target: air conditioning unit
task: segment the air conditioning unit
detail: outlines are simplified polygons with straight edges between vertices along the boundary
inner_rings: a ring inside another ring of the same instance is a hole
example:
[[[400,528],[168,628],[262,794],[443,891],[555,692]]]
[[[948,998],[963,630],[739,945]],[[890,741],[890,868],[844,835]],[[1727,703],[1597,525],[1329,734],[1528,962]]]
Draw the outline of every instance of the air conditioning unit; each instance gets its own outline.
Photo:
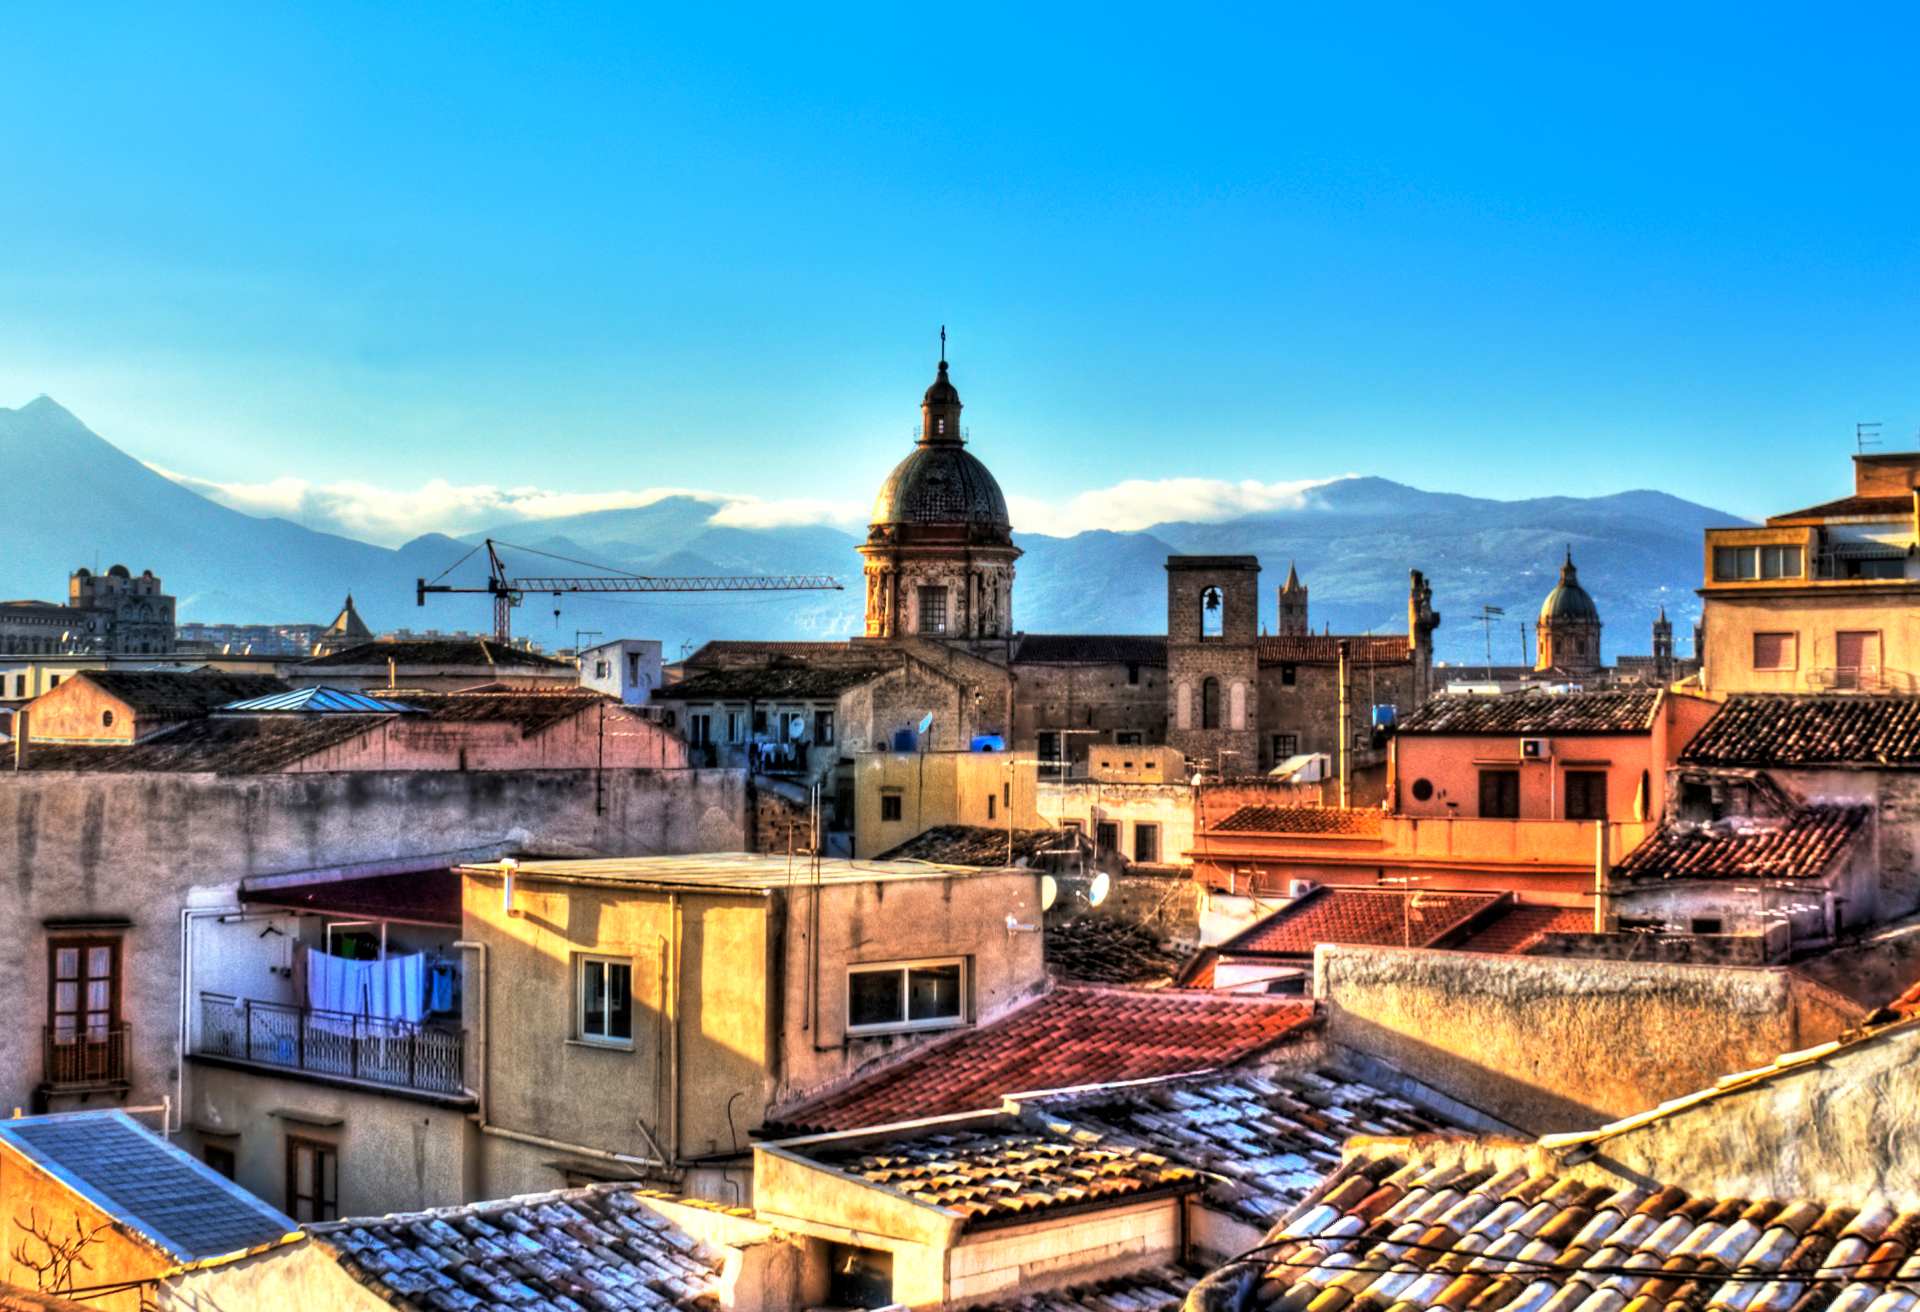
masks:
[[[1316,881],[1308,879],[1290,879],[1288,886],[1288,899],[1299,899],[1315,891],[1319,886]]]
[[[1550,756],[1550,740],[1542,738],[1521,738],[1520,743],[1520,753],[1523,760],[1544,760]]]

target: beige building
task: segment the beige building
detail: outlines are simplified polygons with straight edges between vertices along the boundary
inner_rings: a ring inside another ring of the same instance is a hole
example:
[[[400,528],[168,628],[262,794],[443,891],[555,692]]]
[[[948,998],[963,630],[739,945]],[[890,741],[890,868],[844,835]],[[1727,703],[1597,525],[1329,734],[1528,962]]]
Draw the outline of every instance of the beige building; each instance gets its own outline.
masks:
[[[1856,454],[1853,495],[1768,518],[1763,526],[1710,529],[1705,534],[1703,596],[1704,687],[1713,694],[1749,692],[1920,691],[1920,453]]]
[[[952,751],[906,752],[874,751],[857,756],[851,765],[856,823],[853,854],[861,859],[885,853],[929,830],[949,826],[1027,830],[1049,824],[1039,809],[1039,794],[1045,787],[1037,761],[1007,753]]]
[[[780,858],[715,854],[693,857],[465,866],[463,940],[474,958],[466,993],[472,1039],[471,1084],[479,1099],[479,1187],[483,1196],[514,1194],[586,1179],[678,1175],[682,1191],[727,1201],[751,1189],[749,1138],[773,1103],[828,1086],[867,1063],[932,1036],[991,1019],[1043,985],[1039,874],[1023,870],[975,871],[913,863],[793,862]]]
[[[1099,864],[1121,870],[1132,865],[1176,866],[1186,863],[1194,843],[1195,786],[1187,775],[1185,757],[1177,748],[1136,746],[1091,748],[1085,778],[1042,778],[1035,803],[1040,821],[1050,827],[1076,830],[1088,839]]]

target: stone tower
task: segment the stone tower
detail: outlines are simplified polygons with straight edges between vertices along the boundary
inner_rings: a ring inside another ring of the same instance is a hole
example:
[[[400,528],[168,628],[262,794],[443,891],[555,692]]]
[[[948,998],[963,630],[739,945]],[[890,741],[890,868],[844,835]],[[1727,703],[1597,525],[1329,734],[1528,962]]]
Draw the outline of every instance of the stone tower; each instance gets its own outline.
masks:
[[[1596,674],[1601,667],[1600,652],[1601,620],[1595,603],[1579,582],[1569,548],[1556,586],[1542,603],[1537,622],[1536,670],[1556,669],[1573,674]]]
[[[1278,634],[1284,636],[1302,636],[1311,633],[1308,611],[1308,589],[1299,579],[1294,564],[1290,560],[1288,576],[1278,592]]]
[[[1440,625],[1442,616],[1433,608],[1431,586],[1421,570],[1411,570],[1408,604],[1408,640],[1412,655],[1415,682],[1414,691],[1416,706],[1425,702],[1432,693],[1432,634]]]
[[[1662,606],[1652,627],[1652,652],[1656,676],[1663,681],[1671,680],[1674,665],[1673,644],[1673,628]]]
[[[1012,589],[1015,561],[1022,552],[1012,544],[1010,520],[1002,491],[983,463],[966,451],[960,420],[962,404],[943,353],[935,379],[923,395],[921,431],[914,451],[893,469],[874,500],[868,540],[861,546],[866,584],[866,634],[870,639],[915,636],[968,639],[998,638],[1012,632]]]
[[[1168,744],[1181,750],[1193,762],[1221,775],[1256,774],[1260,767],[1258,720],[1258,559],[1252,556],[1173,556],[1168,558]]]

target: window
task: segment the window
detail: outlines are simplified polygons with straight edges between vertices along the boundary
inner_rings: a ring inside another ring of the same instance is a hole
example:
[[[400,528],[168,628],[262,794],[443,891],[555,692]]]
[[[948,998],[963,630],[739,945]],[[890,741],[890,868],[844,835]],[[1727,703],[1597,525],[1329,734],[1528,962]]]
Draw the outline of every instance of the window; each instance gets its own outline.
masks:
[[[992,821],[996,818],[997,804],[998,800],[993,794],[988,794],[986,799],[987,807],[987,820]]]
[[[1159,859],[1159,828],[1158,824],[1136,823],[1134,827],[1134,848],[1133,861],[1141,863],[1156,863]]]
[[[1603,771],[1569,770],[1564,775],[1563,784],[1565,800],[1564,815],[1567,820],[1605,820],[1607,816],[1607,774]]]
[[[629,960],[601,957],[582,957],[579,962],[578,1011],[577,1038],[584,1042],[626,1046],[631,1043],[633,1031],[631,983],[632,967]]]
[[[1866,672],[1878,672],[1879,662],[1880,634],[1876,631],[1864,631],[1846,632],[1836,633],[1836,665],[1839,669]]]
[[[286,1140],[286,1164],[287,1214],[298,1222],[321,1222],[338,1219],[338,1146],[290,1134]]]
[[[1115,733],[1115,744],[1121,746],[1131,745],[1136,746],[1143,745],[1143,734],[1139,731],[1120,731]]]
[[[641,679],[640,662],[639,653],[628,653],[626,657],[627,665],[627,683],[634,685],[640,684]]]
[[[885,1030],[941,1028],[956,1025],[964,1020],[964,961],[957,958],[848,969],[848,1031],[852,1033]]]
[[[767,712],[763,709],[755,709],[751,716],[751,731],[756,736],[763,736],[767,733],[768,723]]]
[[[49,690],[59,686],[61,682],[62,676],[57,674],[49,676]]]
[[[1290,663],[1281,665],[1281,680],[1282,686],[1291,687],[1296,685],[1297,675],[1296,665]]]
[[[712,740],[712,716],[706,713],[695,713],[688,716],[688,737],[691,744],[698,746],[711,744]]]
[[[1721,546],[1714,549],[1714,576],[1717,581],[1745,581],[1759,579],[1798,578],[1802,576],[1801,549],[1798,545],[1762,545],[1758,546]]]
[[[114,1083],[126,1080],[125,1053],[118,1039],[119,1021],[121,946],[118,938],[68,938],[49,941],[48,1046],[46,1080],[51,1085]]]
[[[947,588],[934,586],[922,586],[918,590],[920,624],[919,631],[923,633],[944,633],[947,629]]]
[[[883,822],[895,822],[903,819],[903,795],[898,792],[887,792],[882,794],[880,800],[881,812],[880,817]]]
[[[1137,686],[1140,681],[1140,667],[1138,663],[1129,663],[1127,666],[1127,683],[1131,686]]]
[[[799,742],[805,733],[805,712],[781,712],[778,717],[779,733],[779,740],[785,742]]]
[[[1797,668],[1797,634],[1789,632],[1772,632],[1753,634],[1753,669],[1758,670],[1781,670],[1790,671]]]
[[[1220,725],[1220,686],[1217,678],[1209,677],[1203,681],[1201,692],[1202,700],[1202,729],[1218,729]]]
[[[1002,793],[1002,804],[1011,808],[1011,785],[1010,781],[1003,782]]]
[[[1200,594],[1199,611],[1200,636],[1204,639],[1222,637],[1224,622],[1223,594],[1218,587],[1205,587]]]
[[[1095,824],[1096,853],[1103,855],[1117,851],[1119,846],[1119,835],[1117,823],[1102,821]]]
[[[202,1157],[205,1164],[219,1174],[230,1180],[234,1178],[236,1170],[236,1156],[232,1145],[214,1144],[210,1143],[203,1146]]]
[[[736,744],[741,741],[741,714],[736,711],[727,711],[726,716],[726,742]]]
[[[813,738],[816,745],[826,746],[834,744],[834,712],[830,710],[820,710],[815,713]]]
[[[609,673],[609,664],[605,659],[596,660],[595,667],[595,677],[598,679],[604,679],[608,677]]]
[[[1270,742],[1273,762],[1277,765],[1298,754],[1298,735],[1290,733],[1276,733],[1271,735]]]
[[[102,727],[111,727],[114,723],[115,718],[113,710],[103,710],[101,714]]]
[[[1418,778],[1411,784],[1411,793],[1415,801],[1424,802],[1431,800],[1434,794],[1434,787],[1430,780],[1423,778]]]
[[[1482,770],[1479,775],[1479,815],[1484,818],[1519,818],[1519,788],[1520,776],[1518,770]]]
[[[1690,933],[1697,935],[1717,935],[1724,932],[1723,920],[1718,917],[1692,917],[1689,926]]]

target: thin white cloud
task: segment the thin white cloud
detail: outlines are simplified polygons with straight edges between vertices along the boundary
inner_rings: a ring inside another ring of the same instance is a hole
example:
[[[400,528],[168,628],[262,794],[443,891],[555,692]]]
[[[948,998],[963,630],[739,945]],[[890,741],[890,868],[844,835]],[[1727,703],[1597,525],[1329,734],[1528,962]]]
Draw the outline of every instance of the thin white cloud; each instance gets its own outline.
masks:
[[[436,531],[453,535],[589,512],[645,507],[668,497],[682,496],[713,503],[713,525],[753,529],[825,524],[857,530],[864,524],[866,502],[852,499],[767,499],[743,494],[683,488],[571,492],[432,480],[416,488],[394,488],[361,481],[318,483],[290,476],[257,483],[219,482],[153,466],[158,473],[219,503],[248,514],[285,518],[312,528],[390,546]],[[1091,529],[1137,530],[1172,521],[1215,522],[1252,514],[1307,508],[1312,490],[1332,480],[1234,481],[1198,478],[1135,479],[1053,500],[1016,495],[1008,497],[1012,518],[1019,531],[1064,536]]]
[[[1254,514],[1307,508],[1312,490],[1332,480],[1299,480],[1264,483],[1256,480],[1232,481],[1191,477],[1151,480],[1135,479],[1078,494],[1061,503],[1017,496],[1010,498],[1010,514],[1021,531],[1061,536],[1098,528],[1120,531],[1138,530],[1169,522],[1215,522]]]

